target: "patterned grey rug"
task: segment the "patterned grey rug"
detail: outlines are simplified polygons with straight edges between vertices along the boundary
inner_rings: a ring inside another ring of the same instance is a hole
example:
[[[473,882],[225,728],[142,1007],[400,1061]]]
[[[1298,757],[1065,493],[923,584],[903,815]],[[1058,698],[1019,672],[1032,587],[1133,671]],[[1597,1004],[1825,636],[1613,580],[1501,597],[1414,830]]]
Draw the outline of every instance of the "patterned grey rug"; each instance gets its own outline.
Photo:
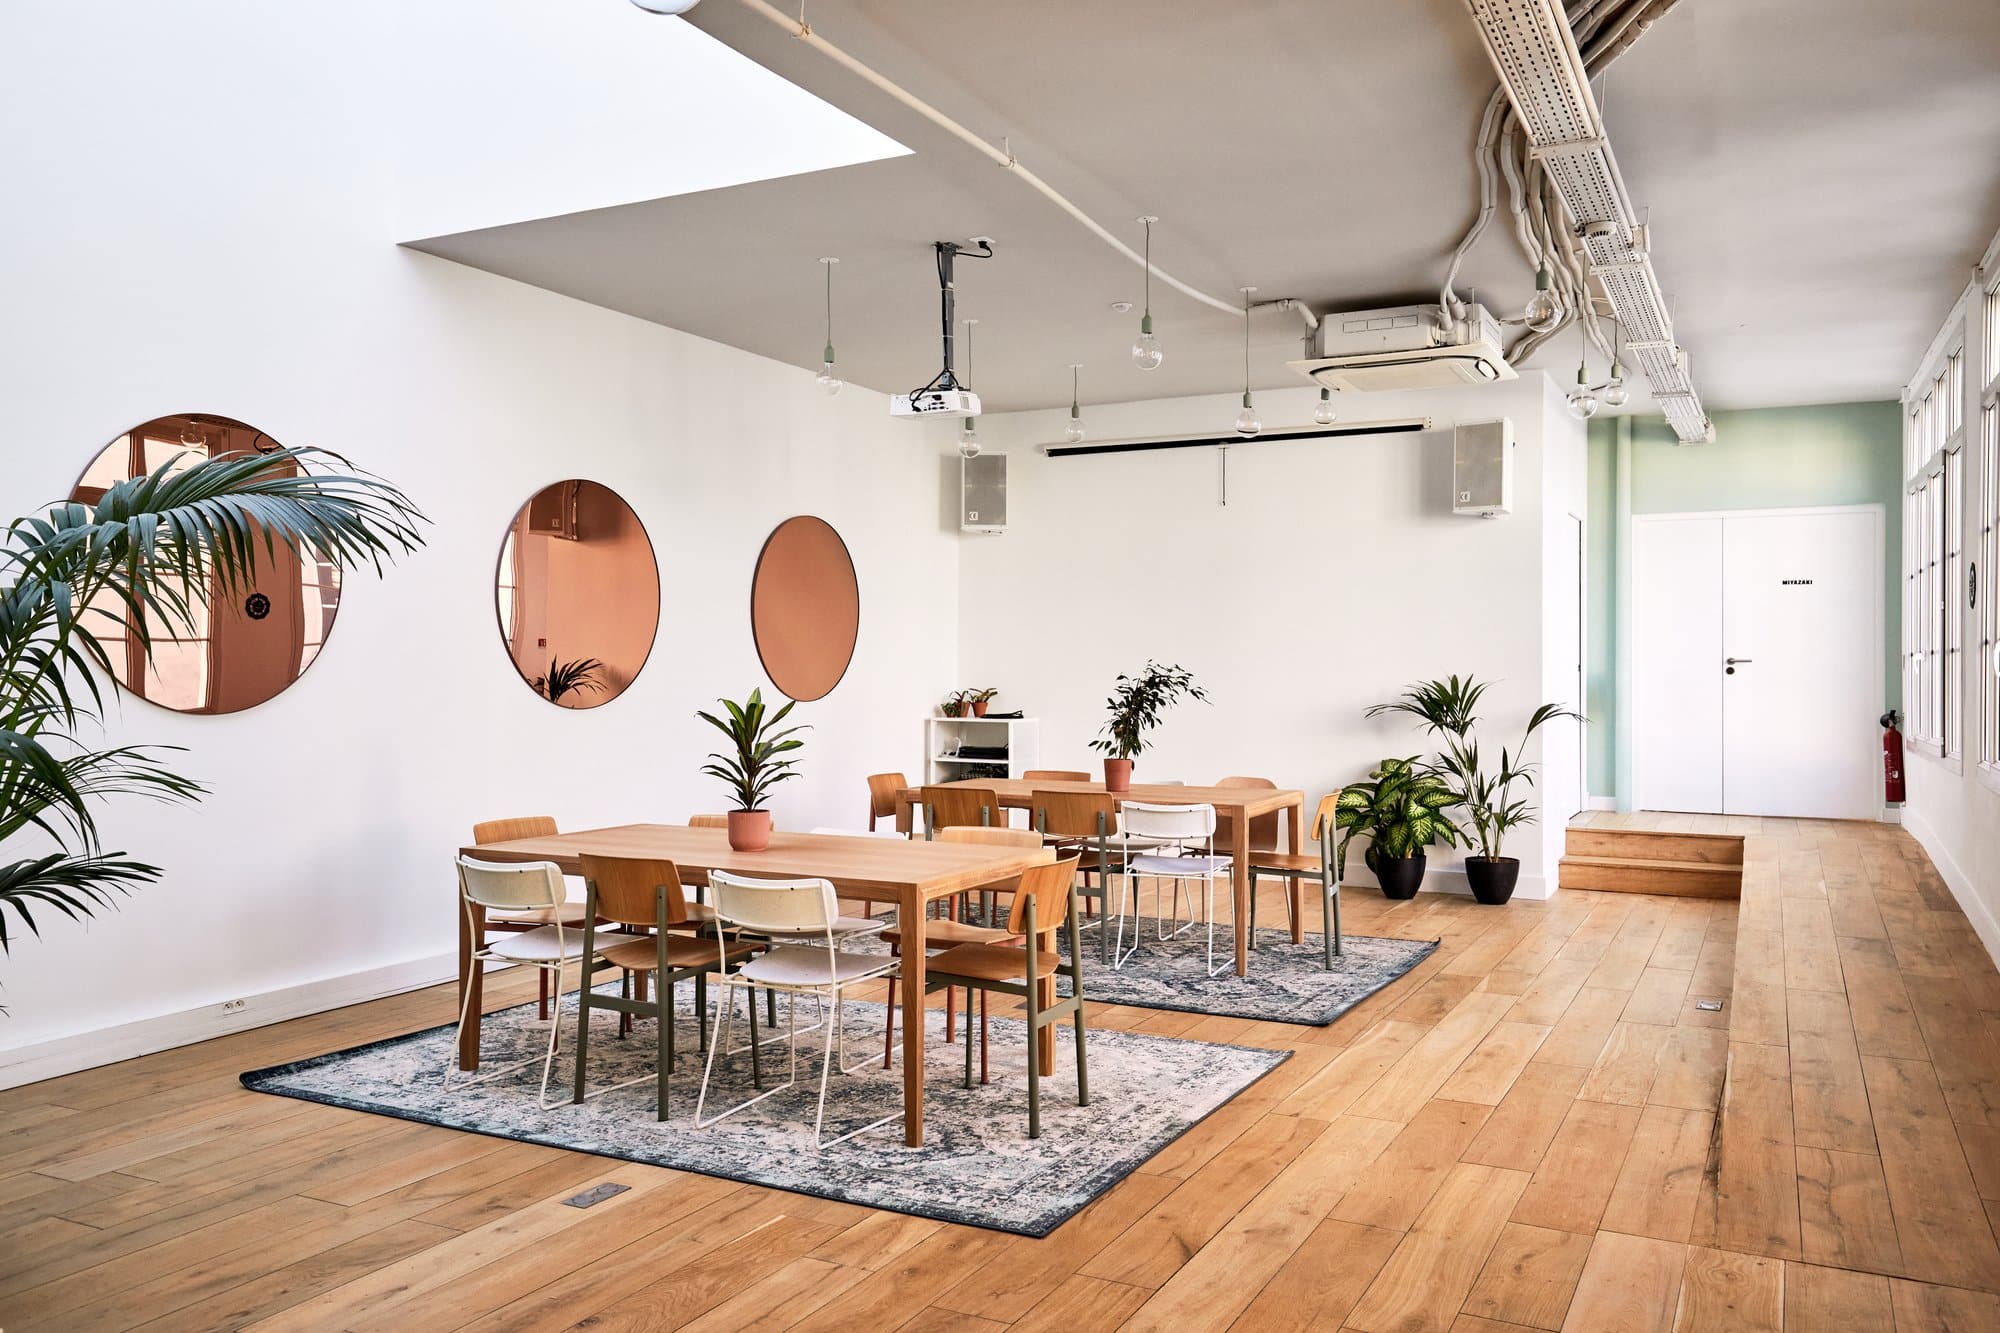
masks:
[[[530,1004],[487,1015],[481,1053],[489,1069],[534,1054],[534,1063],[482,1084],[442,1086],[454,1029],[445,1026],[241,1075],[248,1089],[463,1130],[666,1167],[1033,1237],[1042,1237],[1290,1056],[1290,1052],[1183,1040],[1112,1030],[1088,1029],[1090,1107],[1077,1106],[1072,1030],[1060,1028],[1054,1075],[1042,1081],[1042,1138],[1028,1139],[1025,1025],[996,1015],[991,1021],[989,1085],[963,1088],[963,1045],[943,1043],[943,1012],[932,1010],[927,1048],[925,1147],[910,1150],[901,1143],[901,1121],[816,1153],[813,1138],[821,1033],[799,1036],[801,1084],[703,1130],[692,1123],[702,1073],[690,986],[682,986],[670,1120],[655,1119],[652,1023],[640,1021],[630,1037],[617,1038],[615,1014],[593,1015],[589,1072],[593,1089],[637,1077],[644,1081],[573,1105],[539,1108],[540,1056],[547,1033]],[[882,1069],[883,1005],[850,1001],[846,1022],[850,1062],[875,1054],[857,1074],[833,1073],[827,1104],[828,1138],[901,1110],[901,1047],[890,1070]],[[750,1058],[742,1053],[718,1057],[709,1113],[752,1094]],[[784,1078],[783,1041],[765,1046],[767,1086]],[[551,1089],[567,1088],[574,1068],[566,1049],[558,1055]],[[574,995],[565,999],[565,1049],[574,1033]],[[739,1047],[747,1033],[739,1013],[733,1040]],[[808,1000],[799,1009],[801,1030],[813,1016]]]

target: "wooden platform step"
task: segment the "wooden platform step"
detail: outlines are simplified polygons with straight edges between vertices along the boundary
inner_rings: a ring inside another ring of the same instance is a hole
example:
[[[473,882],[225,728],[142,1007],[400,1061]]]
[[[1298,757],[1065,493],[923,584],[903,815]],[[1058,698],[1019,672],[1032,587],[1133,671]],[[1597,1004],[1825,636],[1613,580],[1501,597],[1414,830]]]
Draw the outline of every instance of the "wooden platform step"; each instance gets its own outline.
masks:
[[[1742,866],[1629,857],[1587,856],[1564,856],[1559,865],[1559,887],[1564,888],[1727,899],[1740,897]]]
[[[1744,860],[1744,841],[1742,836],[1668,832],[1588,826],[1572,826],[1566,830],[1566,851],[1569,856],[1619,858],[1688,863],[1741,866]]]

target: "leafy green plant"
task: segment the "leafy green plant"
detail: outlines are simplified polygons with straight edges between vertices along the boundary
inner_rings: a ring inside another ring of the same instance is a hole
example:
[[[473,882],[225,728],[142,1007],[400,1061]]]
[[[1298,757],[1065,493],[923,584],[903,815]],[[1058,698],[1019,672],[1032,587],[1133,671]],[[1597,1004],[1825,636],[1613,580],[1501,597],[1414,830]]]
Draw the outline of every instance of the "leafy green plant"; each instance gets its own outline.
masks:
[[[1367,857],[1372,868],[1375,856],[1410,857],[1435,844],[1458,845],[1460,832],[1444,812],[1458,802],[1458,795],[1414,756],[1406,759],[1386,758],[1364,780],[1346,785],[1336,798],[1335,826],[1341,832],[1336,854],[1336,873],[1343,873],[1348,842],[1364,833],[1371,839]]]
[[[1207,701],[1206,689],[1195,684],[1191,673],[1178,666],[1163,666],[1151,660],[1137,676],[1119,675],[1106,705],[1109,716],[1099,736],[1088,744],[1113,759],[1130,759],[1144,751],[1147,733],[1158,726],[1165,710],[1184,699]]]
[[[969,705],[969,691],[959,690],[945,696],[939,709],[944,717],[956,718],[965,714]]]
[[[1535,822],[1537,817],[1527,799],[1512,796],[1512,786],[1518,782],[1532,787],[1534,766],[1521,758],[1531,738],[1545,724],[1560,717],[1583,721],[1582,715],[1554,703],[1542,703],[1531,714],[1518,742],[1511,748],[1501,747],[1497,768],[1489,772],[1483,765],[1479,745],[1473,733],[1478,724],[1477,710],[1488,685],[1473,678],[1452,676],[1444,680],[1420,681],[1409,686],[1396,700],[1368,708],[1368,717],[1398,712],[1417,718],[1427,732],[1442,738],[1443,749],[1429,767],[1455,785],[1467,825],[1468,842],[1482,859],[1498,859],[1508,831]]]
[[[984,687],[965,691],[964,695],[967,702],[974,704],[983,703],[989,703],[1000,693],[997,687]]]
[[[760,689],[754,689],[742,706],[726,699],[719,700],[728,714],[726,720],[703,710],[696,714],[730,739],[734,753],[712,753],[701,771],[722,781],[730,791],[737,811],[759,811],[777,783],[796,777],[795,760],[779,757],[802,748],[803,741],[791,738],[806,726],[778,727],[794,708],[796,701],[788,701],[774,712],[767,712]]]
[[[551,703],[559,702],[564,695],[574,691],[591,692],[603,692],[608,688],[600,678],[600,673],[607,668],[598,658],[581,658],[562,663],[552,657],[548,672],[532,681],[532,687]]]
[[[101,722],[104,702],[99,676],[115,674],[106,642],[122,651],[129,635],[149,657],[154,638],[194,637],[194,617],[215,597],[233,600],[254,586],[260,562],[284,546],[303,561],[375,568],[421,545],[421,514],[397,488],[320,449],[299,448],[203,459],[183,468],[180,454],[151,473],[115,483],[93,504],[72,501],[8,525],[0,548],[0,848],[32,828],[44,844],[35,854],[0,864],[0,950],[10,950],[9,913],[39,936],[33,910],[46,906],[73,920],[90,917],[163,874],[161,867],[103,848],[93,805],[113,796],[137,796],[171,802],[198,801],[206,788],[168,768],[159,756],[171,747],[136,745],[90,750],[85,734]]]

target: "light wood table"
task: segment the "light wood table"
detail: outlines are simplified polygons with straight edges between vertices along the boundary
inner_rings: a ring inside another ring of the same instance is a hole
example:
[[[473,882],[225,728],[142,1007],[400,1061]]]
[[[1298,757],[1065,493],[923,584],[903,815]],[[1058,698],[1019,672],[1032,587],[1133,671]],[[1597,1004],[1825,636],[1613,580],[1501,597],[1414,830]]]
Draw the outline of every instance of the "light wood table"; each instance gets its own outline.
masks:
[[[1231,819],[1231,845],[1225,849],[1233,862],[1235,970],[1239,977],[1247,973],[1249,935],[1247,929],[1251,891],[1249,833],[1251,818],[1278,811],[1285,811],[1289,852],[1296,854],[1302,851],[1304,795],[1298,790],[1273,789],[1134,784],[1129,791],[1116,794],[1118,799],[1169,805],[1207,804]],[[969,779],[935,785],[992,791],[1000,807],[1030,810],[1034,791],[1104,793],[1108,789],[1100,782],[1031,781],[1020,779]],[[1293,943],[1303,942],[1303,913],[1295,913],[1292,922]],[[921,788],[905,788],[901,798],[913,807],[921,802]],[[921,827],[913,811],[912,828]]]
[[[462,854],[503,862],[551,861],[568,874],[580,874],[582,854],[672,860],[688,884],[705,886],[709,870],[770,878],[820,877],[831,881],[840,895],[854,899],[897,902],[904,939],[901,960],[906,1144],[922,1146],[923,1126],[925,907],[930,902],[1015,877],[1046,857],[1040,850],[849,836],[773,832],[768,849],[750,854],[730,849],[725,830],[663,825],[630,825],[582,832],[463,847]],[[470,987],[469,1020],[459,1046],[460,1068],[478,1068],[482,970],[471,965],[471,952],[484,930],[483,910],[459,911],[460,1000]]]

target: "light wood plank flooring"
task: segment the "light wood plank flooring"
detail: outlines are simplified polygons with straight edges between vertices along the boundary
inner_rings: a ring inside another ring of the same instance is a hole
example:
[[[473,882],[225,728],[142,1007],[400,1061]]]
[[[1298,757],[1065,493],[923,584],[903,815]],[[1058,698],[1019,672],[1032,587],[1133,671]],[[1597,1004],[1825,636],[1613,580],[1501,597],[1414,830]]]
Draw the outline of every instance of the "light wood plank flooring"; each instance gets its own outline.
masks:
[[[1036,1241],[243,1092],[237,1072],[449,1020],[449,988],[435,988],[0,1093],[0,1327],[198,1329],[1158,1329],[1555,1330],[2000,1328],[2000,975],[1915,842],[1887,825],[1627,815],[1635,826],[1746,833],[1749,863],[1741,903],[1580,892],[1496,910],[1438,894],[1394,905],[1363,889],[1348,899],[1351,930],[1444,941],[1420,968],[1327,1029],[1101,1007],[1098,1025],[1288,1048],[1297,1056],[1047,1239]],[[559,1201],[600,1180],[632,1189],[586,1212]],[[488,990],[495,1007],[520,1001],[523,981],[501,977]]]

